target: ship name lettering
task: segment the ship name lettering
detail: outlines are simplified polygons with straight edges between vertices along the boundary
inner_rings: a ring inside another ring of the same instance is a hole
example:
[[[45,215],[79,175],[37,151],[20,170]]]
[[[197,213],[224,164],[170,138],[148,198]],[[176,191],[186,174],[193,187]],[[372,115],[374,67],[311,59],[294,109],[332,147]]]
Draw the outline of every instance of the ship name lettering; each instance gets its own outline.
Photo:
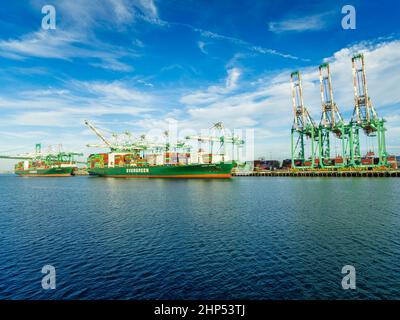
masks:
[[[148,173],[149,171],[149,169],[147,168],[135,168],[131,169],[126,169],[126,172],[129,173]]]

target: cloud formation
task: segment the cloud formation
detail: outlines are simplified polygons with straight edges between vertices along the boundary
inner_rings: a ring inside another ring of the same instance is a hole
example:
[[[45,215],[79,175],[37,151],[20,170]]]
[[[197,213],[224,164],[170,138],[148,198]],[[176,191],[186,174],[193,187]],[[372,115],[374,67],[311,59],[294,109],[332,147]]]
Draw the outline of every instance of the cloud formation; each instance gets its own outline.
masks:
[[[324,29],[328,27],[330,23],[330,19],[334,14],[334,12],[331,11],[307,16],[287,19],[275,22],[269,22],[268,27],[269,31],[276,33],[289,32],[296,32],[315,31]]]
[[[56,10],[62,17],[55,30],[40,30],[23,35],[18,38],[4,40],[0,40],[0,56],[10,59],[21,60],[29,58],[41,58],[69,60],[84,59],[88,60],[90,65],[113,71],[128,72],[134,70],[133,66],[122,61],[126,58],[134,58],[138,56],[134,49],[108,44],[100,40],[96,35],[96,29],[123,28],[136,22],[136,16],[145,17],[151,20],[159,19],[157,9],[152,0],[137,0],[133,1],[119,0],[110,0],[78,1],[60,0],[56,5]],[[35,7],[40,8],[47,1],[35,1]]]

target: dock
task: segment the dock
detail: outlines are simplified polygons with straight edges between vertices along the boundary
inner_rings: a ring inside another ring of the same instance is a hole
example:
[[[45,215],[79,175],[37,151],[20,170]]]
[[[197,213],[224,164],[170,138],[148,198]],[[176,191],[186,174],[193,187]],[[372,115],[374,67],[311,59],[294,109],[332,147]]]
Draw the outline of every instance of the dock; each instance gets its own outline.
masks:
[[[235,172],[231,175],[239,177],[244,176],[254,176],[261,177],[259,176],[282,177],[400,177],[400,170],[387,170],[383,171],[373,170],[369,171],[363,170],[364,171],[359,170],[327,171],[317,170],[307,171],[275,170],[275,171],[245,172]]]

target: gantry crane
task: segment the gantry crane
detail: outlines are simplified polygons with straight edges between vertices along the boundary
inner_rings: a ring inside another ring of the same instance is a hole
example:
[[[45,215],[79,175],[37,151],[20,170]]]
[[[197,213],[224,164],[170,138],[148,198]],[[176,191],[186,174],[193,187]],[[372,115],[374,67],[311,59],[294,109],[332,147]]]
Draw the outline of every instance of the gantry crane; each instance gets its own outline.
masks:
[[[39,159],[43,156],[41,150],[41,143],[40,145],[39,143],[35,145],[35,150],[34,152],[16,155],[0,155],[0,159],[4,159],[23,160],[30,160]]]
[[[329,63],[324,63],[319,66],[320,92],[321,96],[322,112],[319,128],[319,149],[320,167],[341,167],[345,166],[346,152],[346,147],[348,127],[345,124],[343,118],[335,101],[334,102],[330,68]],[[331,159],[331,153],[332,139],[339,140],[341,145],[341,154],[342,162],[333,164],[331,163],[325,163]]]
[[[217,151],[222,158],[222,162],[226,161],[225,160],[226,152],[226,144],[232,144],[232,161],[234,158],[234,152],[236,146],[237,156],[237,160],[239,160],[239,148],[243,147],[245,141],[237,136],[231,135],[226,135],[224,126],[222,122],[216,122],[210,129],[210,134],[207,136],[201,135],[197,135],[187,136],[186,139],[191,140],[196,140],[200,144],[205,143],[209,143],[209,158],[208,160],[211,164],[213,160],[214,150],[214,143],[220,143]],[[200,149],[199,152],[200,155]]]
[[[94,144],[87,144],[87,147],[105,148],[109,148],[112,153],[131,153],[135,155],[139,155],[142,151],[142,157],[146,151],[151,151],[157,153],[161,152],[165,152],[165,163],[170,163],[170,150],[173,149],[177,150],[178,149],[186,151],[190,150],[191,146],[186,144],[184,141],[178,141],[173,144],[169,142],[169,135],[167,131],[164,131],[165,143],[160,143],[151,141],[147,139],[146,135],[142,134],[136,139],[132,139],[133,135],[129,132],[124,132],[124,134],[128,139],[123,143],[118,142],[114,143],[110,142],[93,124],[86,120],[85,119],[85,123],[105,144],[100,145]],[[118,135],[115,133],[113,133],[113,137],[117,140]]]
[[[376,167],[388,165],[385,138],[385,122],[384,118],[379,118],[368,94],[368,90],[365,69],[364,57],[361,53],[352,57],[352,64],[354,95],[354,106],[353,115],[350,122],[346,123],[341,115],[338,107],[333,98],[332,84],[329,64],[321,64],[319,68],[320,88],[322,108],[322,114],[320,124],[316,126],[303,102],[302,84],[300,72],[296,71],[291,74],[291,82],[294,119],[291,131],[292,168],[316,168],[361,167]],[[377,139],[379,161],[376,163],[367,158],[362,158],[360,144],[360,133],[364,133],[366,140],[371,139],[373,144]],[[341,150],[342,162],[332,164],[331,153],[331,137],[341,141]],[[305,164],[305,138],[309,138],[311,142],[311,164]],[[296,144],[294,137],[297,133],[298,137]],[[316,152],[314,142],[318,142]],[[317,154],[319,159],[315,162]]]
[[[87,120],[83,121],[87,127],[88,126],[104,143],[103,145],[91,144],[87,144],[87,147],[108,148],[113,152],[127,152],[131,151],[136,153],[137,152],[144,149],[144,146],[138,144],[132,143],[121,144],[115,143],[110,142],[100,131],[99,129],[95,127],[92,123]],[[113,137],[116,137],[116,134],[113,134]]]
[[[75,156],[83,156],[83,153],[71,152],[62,152],[60,147],[60,152],[52,152],[42,153],[41,144],[35,144],[35,151],[31,153],[16,155],[0,155],[0,159],[11,159],[18,160],[37,161],[41,161],[47,164],[58,163],[71,163],[69,164],[78,163],[83,163],[75,160]]]
[[[315,162],[317,154],[316,149],[319,145],[314,142],[318,141],[318,128],[313,120],[304,104],[302,84],[300,71],[294,71],[291,75],[292,102],[294,115],[294,119],[291,131],[291,143],[292,165],[293,168],[297,167],[296,162],[300,161],[303,168],[308,167],[314,168],[316,164]],[[311,158],[311,162],[309,165],[305,165],[306,156],[305,153],[305,139],[310,140]],[[295,137],[297,134],[297,140],[295,143]]]
[[[385,120],[379,118],[370,98],[368,93],[368,89],[365,68],[364,54],[359,54],[352,57],[352,63],[353,80],[354,96],[354,106],[353,115],[350,124],[351,128],[349,136],[350,140],[350,156],[352,165],[360,165],[361,157],[360,136],[360,132],[363,131],[367,141],[371,138],[373,143],[375,136],[377,139],[379,161],[378,166],[387,165],[387,156],[385,138],[385,132],[386,130],[384,124]]]
[[[85,125],[89,127],[105,144],[108,147],[112,150],[114,149],[113,146],[103,135],[94,125],[87,120],[84,120]],[[92,146],[96,146],[94,145],[89,145]]]

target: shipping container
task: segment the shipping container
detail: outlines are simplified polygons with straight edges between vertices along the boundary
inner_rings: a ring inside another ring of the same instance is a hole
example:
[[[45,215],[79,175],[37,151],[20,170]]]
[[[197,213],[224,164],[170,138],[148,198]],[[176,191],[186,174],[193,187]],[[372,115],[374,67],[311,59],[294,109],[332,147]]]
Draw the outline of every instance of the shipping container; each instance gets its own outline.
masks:
[[[374,163],[374,159],[372,158],[362,158],[361,160],[361,164],[364,165],[372,165]]]

